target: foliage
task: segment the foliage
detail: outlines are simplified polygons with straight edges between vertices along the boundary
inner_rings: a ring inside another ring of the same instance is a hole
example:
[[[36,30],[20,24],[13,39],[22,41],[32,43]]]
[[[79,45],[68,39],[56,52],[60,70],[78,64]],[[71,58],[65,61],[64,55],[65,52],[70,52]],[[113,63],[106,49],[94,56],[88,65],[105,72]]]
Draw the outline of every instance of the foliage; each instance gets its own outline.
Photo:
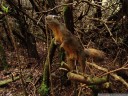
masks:
[[[40,89],[38,91],[41,95],[42,96],[47,96],[49,92],[49,87],[44,83],[42,83]]]
[[[4,3],[5,2],[2,2],[1,7],[4,13],[8,13],[9,11],[9,7],[8,6],[6,7]]]

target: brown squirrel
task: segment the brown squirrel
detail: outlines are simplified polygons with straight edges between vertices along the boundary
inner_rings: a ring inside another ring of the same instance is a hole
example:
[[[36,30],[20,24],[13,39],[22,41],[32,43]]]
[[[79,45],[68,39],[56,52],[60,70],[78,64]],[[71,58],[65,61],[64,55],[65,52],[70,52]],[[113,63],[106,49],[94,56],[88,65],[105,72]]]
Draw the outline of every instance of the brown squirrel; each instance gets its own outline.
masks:
[[[84,48],[77,38],[70,32],[69,31],[65,26],[65,25],[60,22],[59,21],[58,19],[59,17],[55,15],[50,15],[46,16],[46,23],[47,23],[49,28],[53,31],[54,39],[55,37],[55,42],[60,44],[60,48],[61,46],[65,51],[67,55],[67,62],[69,65],[72,71],[73,69],[74,71],[75,67],[74,61],[77,60],[78,60],[79,63],[81,67],[81,71],[84,72],[85,70],[85,65],[86,61],[85,63],[87,57],[93,57],[95,60],[95,58],[101,60],[105,57],[104,53],[102,51],[91,48],[89,49],[85,49],[84,51]]]

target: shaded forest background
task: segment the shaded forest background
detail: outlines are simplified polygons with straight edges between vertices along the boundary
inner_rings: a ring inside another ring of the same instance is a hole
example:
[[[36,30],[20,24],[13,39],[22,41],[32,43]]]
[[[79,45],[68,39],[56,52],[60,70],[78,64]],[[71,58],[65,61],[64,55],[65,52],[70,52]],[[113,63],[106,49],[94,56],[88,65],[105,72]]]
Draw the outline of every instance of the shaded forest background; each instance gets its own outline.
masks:
[[[43,75],[44,66],[47,59],[48,54],[48,50],[53,37],[51,30],[46,26],[45,18],[48,14],[52,14],[57,15],[61,17],[61,22],[66,23],[65,19],[68,21],[72,20],[72,21],[67,28],[72,31],[73,34],[78,37],[81,42],[85,48],[95,48],[103,51],[106,55],[104,62],[96,63],[96,64],[105,68],[109,70],[111,75],[114,71],[114,73],[121,77],[126,82],[125,84],[114,78],[110,75],[110,84],[109,88],[103,89],[98,90],[98,92],[107,93],[124,93],[128,92],[128,57],[128,0],[82,0],[1,0],[0,3],[0,92],[1,96],[40,96],[38,90],[41,85]],[[74,88],[71,84],[67,84],[61,79],[63,76],[61,70],[59,70],[61,59],[62,61],[60,50],[58,46],[55,46],[56,51],[53,55],[53,59],[51,63],[50,70],[50,83],[52,86],[50,93],[55,96],[72,96],[74,92]],[[93,76],[103,76],[104,72],[92,66],[87,65],[86,67],[87,74]],[[77,95],[80,96],[91,96],[95,92],[91,90],[88,86],[84,85],[82,87],[78,87],[79,92],[85,95]],[[68,15],[69,16],[65,16],[64,12],[66,8],[70,8]],[[93,59],[88,57],[88,61],[93,63]]]

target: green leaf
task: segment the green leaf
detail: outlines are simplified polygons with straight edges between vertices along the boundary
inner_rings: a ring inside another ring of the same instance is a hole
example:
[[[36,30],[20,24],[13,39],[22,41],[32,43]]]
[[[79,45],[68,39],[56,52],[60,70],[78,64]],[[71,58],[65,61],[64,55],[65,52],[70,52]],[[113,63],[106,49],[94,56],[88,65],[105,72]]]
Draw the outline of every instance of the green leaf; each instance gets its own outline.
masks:
[[[1,5],[3,11],[6,13],[10,12],[9,11],[9,7],[4,6],[3,1]]]

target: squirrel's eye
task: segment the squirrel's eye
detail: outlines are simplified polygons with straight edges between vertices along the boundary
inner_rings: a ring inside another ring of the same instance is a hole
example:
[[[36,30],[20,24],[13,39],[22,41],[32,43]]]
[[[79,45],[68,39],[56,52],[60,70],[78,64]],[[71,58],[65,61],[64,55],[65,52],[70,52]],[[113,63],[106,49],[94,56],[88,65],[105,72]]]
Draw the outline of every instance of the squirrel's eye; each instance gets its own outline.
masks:
[[[53,16],[54,20],[56,17],[54,14]]]

